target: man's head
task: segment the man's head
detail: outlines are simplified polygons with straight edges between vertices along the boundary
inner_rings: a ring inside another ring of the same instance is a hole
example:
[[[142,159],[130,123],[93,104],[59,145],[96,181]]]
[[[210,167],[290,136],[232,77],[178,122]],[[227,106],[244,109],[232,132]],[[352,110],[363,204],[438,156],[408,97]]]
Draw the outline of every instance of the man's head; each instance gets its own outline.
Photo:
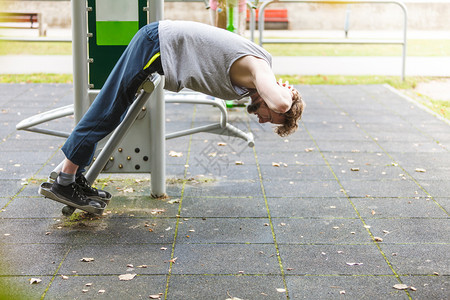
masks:
[[[275,128],[275,132],[279,135],[283,137],[293,133],[297,130],[298,126],[298,121],[300,120],[305,105],[300,95],[297,90],[292,87],[284,87],[289,89],[292,95],[292,106],[287,112],[283,113],[277,113],[269,109],[266,103],[263,99],[257,92],[251,96],[252,101],[250,105],[247,106],[248,113],[252,113],[256,115],[259,119],[259,123],[264,123],[268,122],[279,125]]]

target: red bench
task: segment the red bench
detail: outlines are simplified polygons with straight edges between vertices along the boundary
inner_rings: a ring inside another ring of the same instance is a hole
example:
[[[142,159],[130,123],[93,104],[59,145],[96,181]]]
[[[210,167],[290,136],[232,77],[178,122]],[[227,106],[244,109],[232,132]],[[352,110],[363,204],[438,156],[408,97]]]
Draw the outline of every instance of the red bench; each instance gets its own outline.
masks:
[[[0,12],[0,28],[15,28],[22,29],[20,28],[29,29],[39,29],[39,35],[45,35],[46,25],[42,24],[41,15],[40,13],[26,12]]]
[[[288,29],[288,13],[287,9],[265,9],[264,12],[265,29]],[[255,12],[255,19],[256,25],[258,25],[259,17],[259,11],[258,8]],[[251,11],[247,10],[247,23],[249,23],[250,19],[250,12]]]

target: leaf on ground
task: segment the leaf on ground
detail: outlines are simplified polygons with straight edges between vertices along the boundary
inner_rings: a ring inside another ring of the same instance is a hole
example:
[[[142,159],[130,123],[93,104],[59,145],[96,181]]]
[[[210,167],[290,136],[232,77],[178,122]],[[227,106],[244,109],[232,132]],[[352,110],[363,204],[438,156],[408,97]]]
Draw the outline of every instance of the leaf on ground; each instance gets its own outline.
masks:
[[[42,280],[38,278],[31,278],[30,280],[30,284],[39,284]]]
[[[219,146],[226,146],[227,144],[228,143],[220,142],[216,144]]]
[[[396,284],[392,287],[395,289],[400,290],[404,290],[408,289],[408,285],[404,284]]]
[[[378,242],[382,242],[384,240],[380,237],[374,237],[374,240]]]
[[[102,289],[98,291],[98,294],[104,294],[105,292],[106,291]]]
[[[235,165],[244,165],[244,162],[242,161],[235,161]]]
[[[345,263],[350,266],[356,266],[363,265],[363,263],[347,263],[349,262]]]
[[[351,171],[357,172],[355,171],[360,171],[360,168],[351,168]]]
[[[152,299],[160,299],[161,297],[161,295],[160,294],[156,294],[154,295],[150,295],[149,298]]]
[[[426,171],[426,169],[421,168],[417,168],[416,167],[415,172],[425,173]]]
[[[275,167],[280,167],[280,164],[275,162],[272,162],[272,166]]]
[[[169,156],[174,157],[181,157],[183,156],[182,152],[177,152],[172,150],[169,152]]]
[[[122,281],[129,281],[133,279],[137,274],[122,274],[124,275],[119,275],[119,280]]]
[[[281,293],[285,293],[286,291],[286,289],[282,288],[277,288],[277,290],[276,288],[277,292]]]
[[[94,261],[94,258],[83,258],[79,261],[84,262],[90,262]]]
[[[172,204],[181,202],[180,201],[180,200],[178,197],[177,199],[173,199],[168,201],[167,203]]]
[[[305,152],[310,152],[314,151],[314,148],[305,148]]]

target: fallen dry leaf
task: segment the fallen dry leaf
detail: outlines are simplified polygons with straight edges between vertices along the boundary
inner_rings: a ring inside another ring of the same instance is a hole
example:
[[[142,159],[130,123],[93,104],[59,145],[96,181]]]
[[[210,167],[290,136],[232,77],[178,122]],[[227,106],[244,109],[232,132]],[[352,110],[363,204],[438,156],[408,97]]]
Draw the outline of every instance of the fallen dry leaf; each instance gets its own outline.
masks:
[[[235,161],[235,165],[242,165],[245,163],[242,161]]]
[[[314,151],[314,148],[305,148],[305,152],[310,152]]]
[[[145,265],[141,265],[137,266],[137,268],[146,268],[149,266]]]
[[[395,289],[401,290],[405,290],[408,289],[408,285],[404,284],[396,284],[392,287]]]
[[[177,152],[172,150],[169,152],[169,156],[174,157],[181,157],[183,156],[182,152]]]
[[[90,290],[85,289],[84,290],[83,288],[82,293],[86,293]]]
[[[360,168],[351,168],[351,171],[360,171]]]
[[[98,291],[98,294],[102,294],[105,293],[105,290],[102,289]]]
[[[61,275],[61,277],[64,281],[65,280],[69,279],[69,277],[64,275]]]
[[[272,162],[272,166],[275,167],[280,167],[280,164],[275,162]]]
[[[150,295],[149,298],[152,299],[159,299],[162,297],[158,294],[156,295]]]
[[[380,237],[374,237],[374,240],[378,242],[382,242],[384,240]]]
[[[39,284],[42,280],[38,278],[31,278],[30,280],[30,284]]]
[[[178,197],[177,199],[173,199],[168,201],[167,203],[172,204],[181,202],[180,201],[180,200]]]
[[[342,295],[343,294],[345,294],[345,290],[341,290],[339,293]]]
[[[287,291],[283,288],[277,288],[277,290],[276,288],[277,292],[281,293],[285,293]]]
[[[79,261],[84,262],[90,262],[94,261],[94,258],[83,258]]]
[[[219,146],[226,146],[227,144],[228,143],[220,142],[216,144]]]
[[[410,290],[414,291],[418,291],[416,290],[418,289],[412,286],[410,288],[409,286]]]
[[[425,173],[426,171],[426,169],[421,168],[417,168],[416,167],[415,172]]]
[[[363,265],[363,263],[346,263],[347,265],[352,266],[356,266]]]
[[[129,281],[133,279],[137,274],[122,274],[124,275],[119,275],[119,280],[122,281]]]

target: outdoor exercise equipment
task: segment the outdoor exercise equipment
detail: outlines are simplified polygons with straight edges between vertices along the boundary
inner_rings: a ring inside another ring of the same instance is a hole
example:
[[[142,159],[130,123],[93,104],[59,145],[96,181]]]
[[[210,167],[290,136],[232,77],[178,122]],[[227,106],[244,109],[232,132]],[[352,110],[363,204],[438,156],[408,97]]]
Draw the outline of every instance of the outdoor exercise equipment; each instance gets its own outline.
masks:
[[[121,124],[107,137],[98,144],[94,162],[89,168],[85,178],[91,183],[95,180],[100,172],[119,173],[150,173],[152,178],[151,183],[152,196],[162,197],[166,194],[165,177],[165,140],[201,132],[205,132],[241,138],[246,141],[250,147],[254,145],[252,134],[244,132],[228,123],[226,104],[222,99],[212,99],[208,96],[192,92],[183,92],[184,98],[175,97],[172,93],[163,94],[164,77],[154,73],[139,88],[137,97]],[[56,109],[25,119],[15,127],[19,130],[24,130],[62,137],[68,137],[71,133],[37,127],[40,124],[73,114],[77,123],[98,94],[107,76],[128,43],[139,28],[147,24],[147,19],[151,22],[163,19],[164,0],[90,0],[86,1],[72,0],[73,65],[74,89],[74,104]],[[170,133],[165,133],[165,103],[176,103],[183,103],[209,105],[217,107],[220,114],[220,122]],[[60,163],[50,175],[49,183],[56,179],[63,163]],[[120,32],[120,36],[111,37],[112,33]]]

